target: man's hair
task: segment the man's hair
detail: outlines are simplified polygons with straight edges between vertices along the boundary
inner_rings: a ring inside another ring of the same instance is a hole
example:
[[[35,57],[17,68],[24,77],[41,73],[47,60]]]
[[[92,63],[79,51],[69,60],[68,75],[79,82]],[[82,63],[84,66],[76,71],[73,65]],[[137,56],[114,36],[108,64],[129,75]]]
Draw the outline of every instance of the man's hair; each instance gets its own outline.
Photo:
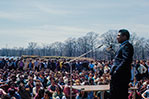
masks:
[[[130,35],[129,31],[125,29],[121,29],[120,31],[119,29],[119,34],[120,32],[122,36],[126,36],[128,41],[130,37]]]

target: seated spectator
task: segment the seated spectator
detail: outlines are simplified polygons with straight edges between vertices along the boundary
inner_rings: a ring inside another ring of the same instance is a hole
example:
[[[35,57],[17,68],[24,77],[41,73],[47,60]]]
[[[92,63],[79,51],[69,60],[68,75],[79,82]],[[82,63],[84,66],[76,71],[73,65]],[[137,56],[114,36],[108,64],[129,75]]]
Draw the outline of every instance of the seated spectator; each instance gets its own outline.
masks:
[[[52,98],[52,94],[56,91],[56,85],[54,79],[53,81],[52,79],[51,84],[52,85],[48,86],[48,89],[51,95],[50,95]]]
[[[102,94],[104,94],[104,98],[105,99],[109,99],[110,95],[109,91],[105,91],[104,93],[102,91],[98,91],[96,94],[96,98],[97,97],[100,99],[102,99]]]
[[[39,89],[39,90],[35,97],[33,98],[36,99],[43,99],[44,97],[44,89]]]
[[[76,98],[77,99],[88,99],[88,92],[86,92],[78,90],[78,92]],[[89,81],[88,83],[87,81],[82,84],[84,85],[89,85]]]
[[[128,99],[141,99],[142,98],[140,93],[138,91],[134,90],[133,92],[132,90],[128,97]]]
[[[6,93],[1,87],[0,90],[0,97],[3,96],[7,95],[6,94]]]
[[[66,99],[70,99],[70,86],[69,88],[70,82],[68,80],[68,85],[67,83],[64,87],[64,90],[63,91],[66,97]],[[72,88],[72,99],[75,99],[77,95],[78,91],[77,90]]]
[[[10,98],[11,99],[21,99],[21,97],[17,92],[15,89],[9,89],[8,91],[8,95]]]
[[[44,95],[43,99],[51,99],[50,94],[50,93],[47,89],[44,93]]]
[[[21,97],[21,99],[31,99],[31,95],[28,89],[27,91],[25,88],[25,86],[23,82],[20,82],[18,94],[19,93]]]
[[[32,97],[33,95],[33,88],[35,85],[35,84],[32,77],[30,77],[27,84],[25,85],[26,91],[27,89],[30,93]]]
[[[33,89],[33,95],[36,96],[38,95],[40,89],[44,89],[43,88],[40,82],[36,82],[36,85]]]
[[[147,89],[142,95],[143,99],[149,99],[149,85],[147,85]]]
[[[105,64],[104,69],[104,73],[109,73],[110,69],[111,68],[107,65],[109,64]]]
[[[57,85],[56,90],[53,94],[52,97],[54,99],[66,99],[65,94],[63,92],[61,87],[59,86],[58,87]]]

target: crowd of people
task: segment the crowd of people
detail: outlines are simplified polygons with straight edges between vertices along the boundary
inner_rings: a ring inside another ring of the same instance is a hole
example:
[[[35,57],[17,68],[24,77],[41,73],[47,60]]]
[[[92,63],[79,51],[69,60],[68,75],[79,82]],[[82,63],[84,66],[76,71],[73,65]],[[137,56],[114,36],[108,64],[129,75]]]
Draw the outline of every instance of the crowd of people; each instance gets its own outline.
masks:
[[[12,59],[6,58],[1,58],[0,61],[0,97],[3,99],[70,99],[70,84],[75,85],[105,85],[109,84],[111,78],[110,77],[110,69],[112,65],[112,61],[100,60],[95,61],[83,60],[75,60],[70,63],[70,59],[38,59],[40,58],[35,59],[27,58],[28,59],[19,58],[15,59],[11,58]],[[134,95],[134,92],[135,92],[136,99],[142,99],[149,98],[149,61],[145,60],[135,60],[137,61],[133,61],[131,71],[132,76],[131,77],[131,81],[129,85],[130,89],[131,87],[135,87],[138,89],[134,91],[132,90],[129,90],[129,99],[133,99]],[[75,89],[72,89],[72,99],[95,99],[93,98],[101,99],[101,93],[100,91],[96,92],[86,92]],[[105,99],[108,99],[109,95],[109,91],[105,91]],[[72,66],[72,72],[70,72],[70,66]]]

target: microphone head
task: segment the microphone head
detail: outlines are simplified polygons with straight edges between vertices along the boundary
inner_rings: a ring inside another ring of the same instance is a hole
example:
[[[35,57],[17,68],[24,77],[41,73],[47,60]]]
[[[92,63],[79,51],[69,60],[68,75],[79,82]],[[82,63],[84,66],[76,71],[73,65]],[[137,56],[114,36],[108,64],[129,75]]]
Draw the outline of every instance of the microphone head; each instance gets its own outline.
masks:
[[[112,46],[111,44],[109,48],[112,48]]]
[[[107,48],[105,49],[108,51],[110,51],[112,49],[112,45],[111,45]]]

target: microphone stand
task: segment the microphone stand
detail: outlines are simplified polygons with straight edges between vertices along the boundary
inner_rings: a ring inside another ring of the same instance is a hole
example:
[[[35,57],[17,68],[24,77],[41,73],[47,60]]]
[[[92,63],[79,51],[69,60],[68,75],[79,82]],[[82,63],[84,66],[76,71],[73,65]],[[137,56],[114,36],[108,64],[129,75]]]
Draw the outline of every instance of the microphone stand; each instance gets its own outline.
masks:
[[[93,51],[94,50],[89,50],[89,51],[73,59],[68,62],[70,66],[70,99],[72,99],[72,66],[71,62],[73,62],[73,61],[82,57]],[[102,47],[103,45],[104,44],[101,45],[94,49],[95,50]]]

